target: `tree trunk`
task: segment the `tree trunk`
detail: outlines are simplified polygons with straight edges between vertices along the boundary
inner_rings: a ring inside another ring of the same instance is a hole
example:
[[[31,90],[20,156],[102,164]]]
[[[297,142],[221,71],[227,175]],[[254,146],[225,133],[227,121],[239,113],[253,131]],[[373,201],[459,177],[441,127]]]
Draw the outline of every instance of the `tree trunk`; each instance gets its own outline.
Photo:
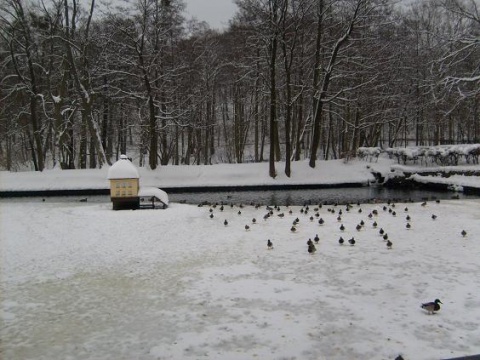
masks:
[[[278,141],[276,124],[276,61],[278,41],[277,36],[277,30],[273,28],[273,33],[271,34],[270,45],[270,143],[269,166],[269,177],[276,178],[275,161],[276,142]],[[271,17],[272,15],[272,25],[276,27],[278,18],[277,9],[277,4],[276,0],[273,0]]]

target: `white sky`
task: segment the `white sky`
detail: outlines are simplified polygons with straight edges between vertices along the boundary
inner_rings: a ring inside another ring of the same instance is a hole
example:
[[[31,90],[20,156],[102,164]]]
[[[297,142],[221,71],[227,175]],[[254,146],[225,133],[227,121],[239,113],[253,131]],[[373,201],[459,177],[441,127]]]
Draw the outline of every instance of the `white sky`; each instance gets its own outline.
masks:
[[[221,29],[225,29],[228,25],[228,21],[232,18],[236,11],[237,7],[232,0],[184,0],[186,7],[186,11],[185,15],[186,19],[190,19],[194,17],[200,21],[206,21],[212,28]],[[108,4],[112,7],[130,7],[135,0],[97,0],[97,6]]]
[[[185,0],[187,7],[186,11],[187,11],[186,17],[189,18],[194,17],[198,20],[208,22],[211,27],[219,29],[225,28],[228,24],[228,20],[232,18],[237,9],[236,5],[233,2],[233,0]]]

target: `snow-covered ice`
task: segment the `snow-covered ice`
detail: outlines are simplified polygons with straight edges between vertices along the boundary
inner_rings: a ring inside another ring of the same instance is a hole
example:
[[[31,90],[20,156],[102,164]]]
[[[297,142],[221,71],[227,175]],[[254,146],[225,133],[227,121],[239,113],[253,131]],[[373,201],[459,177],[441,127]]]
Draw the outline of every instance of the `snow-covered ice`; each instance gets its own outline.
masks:
[[[283,208],[265,221],[266,207],[242,206],[219,208],[202,207],[173,203],[165,210],[111,211],[111,204],[51,202],[47,200],[19,201],[5,199],[0,202],[1,282],[1,328],[0,359],[355,359],[393,359],[400,354],[406,359],[437,359],[480,353],[480,267],[479,262],[480,200],[452,200],[426,203],[354,205],[348,213],[345,206],[324,206],[316,212],[312,204],[307,214],[301,212],[302,207]],[[420,303],[440,298],[444,304],[438,313],[430,315],[420,308]],[[306,242],[317,234],[320,238],[315,255],[308,254]],[[356,238],[356,246],[338,245],[339,236]],[[381,226],[394,244],[390,251],[379,232]],[[300,219],[295,234],[290,231],[293,220]],[[411,217],[411,230],[406,229],[406,215]],[[272,240],[275,249],[267,250],[267,238]],[[359,232],[354,228],[362,220],[366,223]],[[336,220],[340,209],[343,213],[341,221]],[[322,227],[317,221],[320,217],[326,221]],[[377,216],[367,217],[375,208]],[[343,233],[339,228],[341,223],[347,227]]]

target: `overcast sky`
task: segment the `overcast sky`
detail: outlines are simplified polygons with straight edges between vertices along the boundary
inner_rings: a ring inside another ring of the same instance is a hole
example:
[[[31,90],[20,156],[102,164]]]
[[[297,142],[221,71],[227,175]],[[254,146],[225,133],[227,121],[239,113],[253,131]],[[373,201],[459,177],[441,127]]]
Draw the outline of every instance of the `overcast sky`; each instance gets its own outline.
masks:
[[[233,1],[234,0],[185,0],[187,6],[186,10],[187,12],[186,17],[189,18],[194,17],[198,20],[208,22],[211,27],[220,29],[224,28],[228,25],[228,21],[232,18],[237,8]]]

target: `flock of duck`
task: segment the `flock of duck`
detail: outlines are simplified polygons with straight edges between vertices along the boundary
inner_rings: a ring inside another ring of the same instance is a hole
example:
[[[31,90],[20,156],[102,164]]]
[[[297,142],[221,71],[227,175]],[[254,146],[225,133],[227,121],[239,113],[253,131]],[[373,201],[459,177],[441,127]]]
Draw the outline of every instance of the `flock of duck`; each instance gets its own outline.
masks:
[[[330,206],[321,204],[315,206],[304,204],[300,211],[300,215],[303,219],[307,218],[311,222],[316,222],[321,226],[327,223],[320,213],[320,209],[324,206],[328,206],[327,211],[332,215],[336,215],[336,221],[340,224],[338,228],[342,234],[346,231],[346,227],[343,221],[344,214],[355,211],[355,207],[350,204],[345,204],[344,207],[338,204],[334,204]],[[377,220],[380,210],[374,209],[366,214],[371,223],[373,228],[378,230],[378,234],[382,237],[387,249],[393,249],[393,244],[386,230],[378,225]],[[265,222],[272,217],[285,218],[287,214],[278,206],[265,206],[266,213],[262,216]],[[232,208],[238,207],[237,215],[242,215],[243,205],[210,204],[209,209],[209,216],[212,220],[215,216],[215,211],[223,212],[228,205]],[[442,303],[438,298],[433,301],[420,304],[422,308],[429,314],[434,314],[439,311]],[[307,243],[307,252],[312,255],[317,251],[316,246],[320,242],[320,238],[317,233],[313,238],[308,238]],[[398,216],[397,211],[397,206],[393,201],[388,201],[382,208],[383,212],[388,213],[392,216]],[[356,242],[354,235],[345,240],[341,235],[338,240],[338,244],[342,246],[346,245],[355,246]],[[409,214],[409,210],[406,205],[403,209],[406,223],[405,227],[408,231],[412,226],[411,224],[412,218]],[[290,226],[290,233],[296,233],[300,223],[300,219],[297,215]],[[356,231],[361,232],[365,227],[365,221],[361,220],[355,227]],[[257,219],[253,218],[250,223],[244,225],[245,230],[250,231],[250,225],[257,223]],[[274,250],[274,245],[271,239],[267,239],[267,250]],[[360,203],[357,204],[356,210],[360,215],[363,211]],[[467,237],[467,233],[464,229],[459,233],[463,237]],[[290,218],[294,216],[292,209],[287,208]],[[437,214],[432,214],[431,218],[434,222],[437,218]],[[251,204],[258,210],[264,206]],[[229,222],[226,218],[223,222],[224,226],[228,226]],[[428,206],[426,201],[420,204],[424,207]],[[202,204],[198,206],[203,206],[207,204]],[[435,201],[439,203],[440,199]]]

